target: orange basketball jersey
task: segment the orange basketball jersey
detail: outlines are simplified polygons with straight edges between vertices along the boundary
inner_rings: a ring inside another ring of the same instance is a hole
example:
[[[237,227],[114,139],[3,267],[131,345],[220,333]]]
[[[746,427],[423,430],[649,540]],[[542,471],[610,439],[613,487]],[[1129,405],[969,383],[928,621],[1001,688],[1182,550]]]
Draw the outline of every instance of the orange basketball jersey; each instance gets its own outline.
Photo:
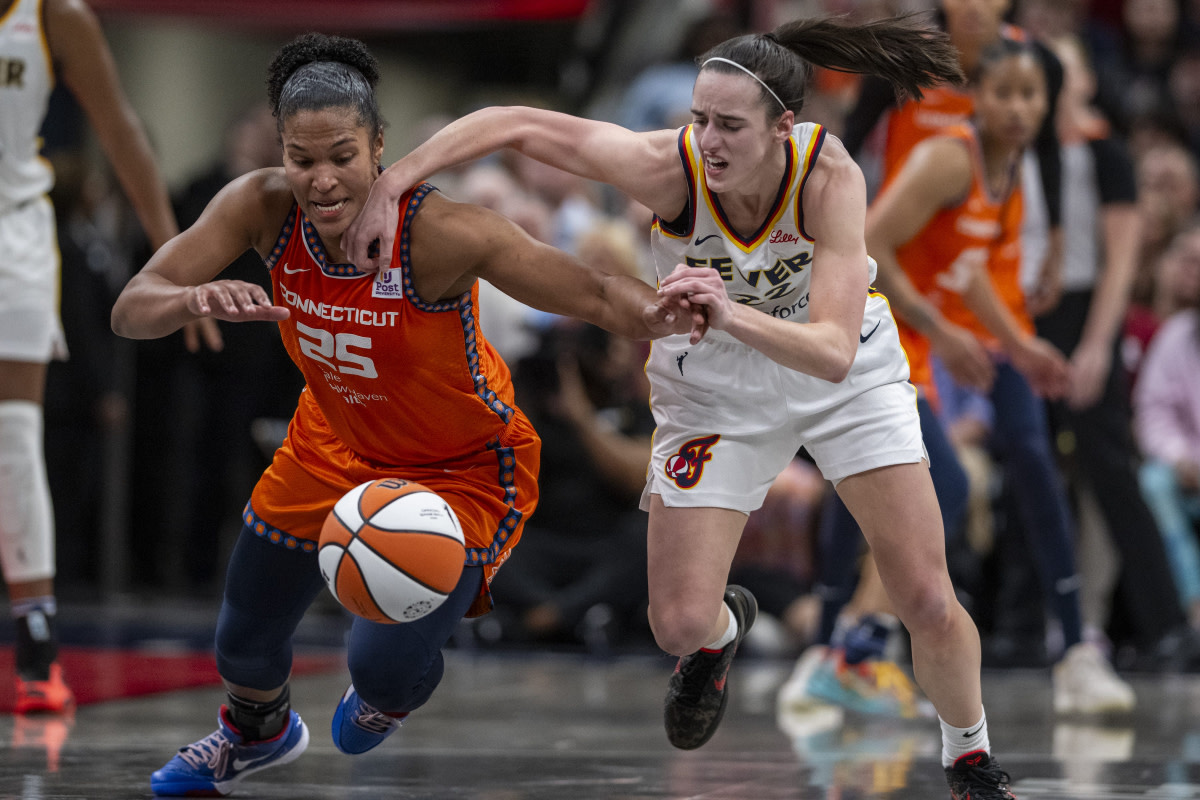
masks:
[[[961,140],[970,149],[973,175],[969,191],[961,203],[938,211],[919,233],[897,250],[897,259],[916,289],[939,309],[947,320],[971,331],[987,343],[994,344],[994,338],[962,301],[961,293],[969,270],[981,267],[986,269],[1001,300],[1032,331],[1018,279],[1019,259],[1002,259],[1008,227],[1019,222],[1019,195],[1014,190],[1004,196],[994,196],[987,187],[978,137],[973,127],[965,124],[944,129],[939,135]],[[901,340],[909,357],[914,383],[930,390],[929,343],[924,337],[906,325],[900,324]],[[1014,175],[1009,186],[1017,184]]]
[[[458,515],[466,536],[468,566],[485,565],[488,582],[519,536],[522,522],[536,505],[540,441],[525,417],[514,405],[510,370],[480,332],[477,287],[453,299],[428,302],[417,295],[410,280],[409,225],[432,186],[424,183],[403,198],[392,269],[378,275],[362,273],[352,265],[329,263],[316,230],[295,205],[268,260],[276,304],[287,308],[291,316],[279,324],[284,345],[307,381],[286,440],[253,492],[245,519],[259,534],[286,545],[311,550],[330,507],[350,488],[379,477],[398,477],[419,482],[443,496]]]
[[[973,98],[966,88],[942,84],[922,91],[921,101],[909,99],[887,114],[882,169],[882,186],[886,186],[895,176],[913,148],[923,140],[937,134],[945,128],[968,122],[973,114]],[[1029,36],[1023,29],[1006,24],[1001,27],[1001,37],[1015,41],[1025,41]]]

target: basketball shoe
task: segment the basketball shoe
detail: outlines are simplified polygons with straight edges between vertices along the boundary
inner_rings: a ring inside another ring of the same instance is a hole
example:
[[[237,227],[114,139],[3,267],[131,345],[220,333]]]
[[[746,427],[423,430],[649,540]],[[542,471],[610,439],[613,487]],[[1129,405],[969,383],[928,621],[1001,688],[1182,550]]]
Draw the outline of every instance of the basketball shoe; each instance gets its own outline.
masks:
[[[46,713],[62,713],[73,707],[75,702],[73,693],[63,680],[60,663],[55,662],[50,665],[48,676],[45,680],[28,680],[18,676],[16,680],[16,693],[15,710],[17,714]]]
[[[272,739],[247,743],[230,719],[228,709],[222,704],[218,718],[219,728],[207,737],[184,747],[163,767],[151,775],[151,789],[159,796],[220,796],[229,794],[242,779],[264,769],[289,763],[299,757],[306,750],[309,740],[309,731],[296,711],[290,711],[286,727]]]
[[[1053,668],[1054,709],[1059,713],[1095,714],[1132,711],[1137,701],[1132,687],[1117,675],[1108,661],[1093,643],[1081,642],[1069,648],[1063,658]]]
[[[714,733],[722,718],[728,697],[726,685],[728,672],[739,645],[754,623],[757,613],[757,602],[751,593],[742,587],[730,585],[725,589],[724,600],[737,621],[738,629],[735,640],[718,651],[701,650],[679,659],[669,682],[664,711],[664,722],[668,738],[672,745],[681,749],[695,749],[706,743]]]
[[[361,754],[377,746],[400,727],[403,718],[390,716],[363,701],[351,685],[346,691],[335,712],[332,722],[332,736],[335,746],[342,752],[348,754]]]
[[[945,772],[953,800],[1018,800],[1008,789],[1010,778],[985,751],[979,750],[960,756]]]
[[[851,664],[846,662],[844,650],[832,647],[809,674],[805,691],[811,696],[859,713],[903,719],[932,718],[937,715],[931,704],[899,665],[889,660],[872,660]]]

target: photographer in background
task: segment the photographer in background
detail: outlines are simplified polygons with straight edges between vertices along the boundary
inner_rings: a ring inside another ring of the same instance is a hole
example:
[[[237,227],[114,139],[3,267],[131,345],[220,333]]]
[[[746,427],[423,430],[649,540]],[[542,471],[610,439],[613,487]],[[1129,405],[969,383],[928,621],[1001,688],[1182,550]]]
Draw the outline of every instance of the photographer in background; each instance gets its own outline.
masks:
[[[538,349],[518,363],[513,373],[517,399],[543,437],[540,505],[526,527],[521,558],[509,561],[492,584],[501,609],[510,609],[517,615],[504,621],[501,636],[509,641],[534,641],[587,646],[596,651],[649,634],[646,621],[646,516],[637,506],[649,459],[654,420],[648,405],[649,386],[642,368],[645,355],[640,344],[612,336],[597,327],[561,320],[541,333]]]

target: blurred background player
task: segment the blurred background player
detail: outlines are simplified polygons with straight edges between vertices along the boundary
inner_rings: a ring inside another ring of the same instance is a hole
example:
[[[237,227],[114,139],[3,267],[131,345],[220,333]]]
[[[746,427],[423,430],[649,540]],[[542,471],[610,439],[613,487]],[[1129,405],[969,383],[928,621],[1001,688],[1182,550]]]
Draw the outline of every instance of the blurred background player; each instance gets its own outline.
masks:
[[[56,241],[54,212],[47,195],[53,184],[52,170],[39,155],[39,132],[55,80],[61,78],[85,112],[153,247],[157,248],[177,232],[175,219],[145,132],[121,89],[113,59],[95,16],[82,0],[0,0],[0,181],[0,243],[7,254],[0,269],[0,560],[17,629],[17,712],[61,712],[74,702],[57,659],[54,523],[44,464],[43,403],[47,363],[67,356],[58,309],[59,256]]]

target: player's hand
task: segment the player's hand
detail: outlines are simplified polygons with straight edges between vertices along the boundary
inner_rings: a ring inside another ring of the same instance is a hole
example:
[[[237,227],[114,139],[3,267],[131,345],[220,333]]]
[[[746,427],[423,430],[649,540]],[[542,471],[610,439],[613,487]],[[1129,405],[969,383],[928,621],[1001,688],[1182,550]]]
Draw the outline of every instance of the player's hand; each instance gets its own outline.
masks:
[[[1073,352],[1070,361],[1070,387],[1066,399],[1069,406],[1076,411],[1083,411],[1095,405],[1099,400],[1106,386],[1112,364],[1111,349],[1103,343],[1095,344],[1084,340]]]
[[[201,317],[184,325],[183,329],[184,341],[187,352],[196,353],[205,348],[213,352],[219,352],[223,350],[223,337],[216,320],[211,317]]]
[[[191,287],[187,296],[187,310],[198,316],[233,322],[260,321],[279,321],[287,318],[289,314],[288,308],[273,305],[265,290],[258,284],[235,280],[222,280]]]
[[[691,323],[690,343],[697,344],[709,328],[720,330],[726,329],[732,321],[734,310],[719,273],[715,270],[705,267],[691,267],[680,264],[662,281],[658,290],[660,297],[677,302],[679,308],[689,316]]]
[[[1070,386],[1070,377],[1067,361],[1060,351],[1047,341],[1038,337],[1029,337],[1010,355],[1014,366],[1026,379],[1036,394],[1050,400],[1058,400],[1065,396]]]
[[[645,306],[642,313],[643,322],[650,333],[651,338],[658,338],[669,335],[689,332],[691,328],[691,320],[690,313],[681,308],[674,299],[663,298],[656,302]]]
[[[974,335],[965,329],[951,323],[945,323],[930,334],[929,339],[932,348],[950,374],[958,384],[986,393],[990,390],[995,377],[995,367],[987,350]]]
[[[390,267],[395,234],[399,224],[399,204],[396,196],[390,189],[397,178],[396,174],[390,172],[394,167],[384,172],[373,184],[363,208],[342,237],[343,250],[348,261],[364,272],[380,272]]]

